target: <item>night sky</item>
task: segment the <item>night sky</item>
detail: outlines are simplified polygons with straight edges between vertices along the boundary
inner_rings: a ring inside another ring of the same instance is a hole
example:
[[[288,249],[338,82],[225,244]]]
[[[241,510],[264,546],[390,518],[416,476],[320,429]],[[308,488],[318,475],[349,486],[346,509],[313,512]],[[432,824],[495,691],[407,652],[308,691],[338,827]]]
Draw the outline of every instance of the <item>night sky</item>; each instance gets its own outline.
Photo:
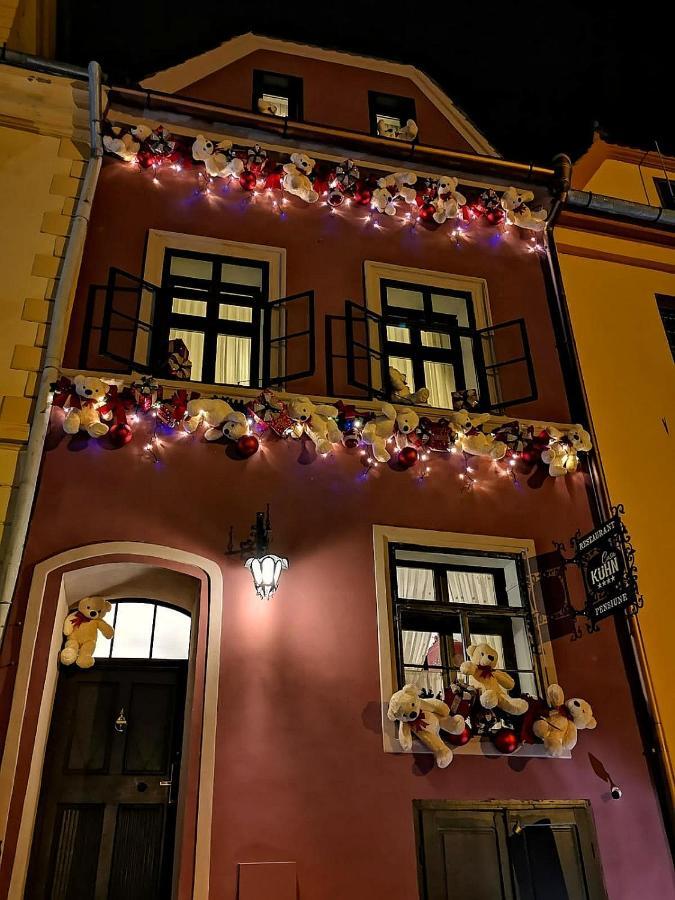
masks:
[[[216,46],[228,38],[247,31],[414,64],[435,79],[505,157],[546,164],[559,151],[577,158],[591,143],[595,123],[607,140],[652,150],[656,139],[664,152],[675,154],[675,118],[673,114],[672,35],[657,4],[633,5],[630,14],[619,12],[620,6],[588,1],[589,10],[576,3],[467,2],[460,4],[415,3],[404,13],[400,5],[368,2],[317,4],[255,2],[239,4],[222,0],[113,3],[107,0],[60,0],[58,58],[80,65],[96,58],[114,83],[129,83]]]

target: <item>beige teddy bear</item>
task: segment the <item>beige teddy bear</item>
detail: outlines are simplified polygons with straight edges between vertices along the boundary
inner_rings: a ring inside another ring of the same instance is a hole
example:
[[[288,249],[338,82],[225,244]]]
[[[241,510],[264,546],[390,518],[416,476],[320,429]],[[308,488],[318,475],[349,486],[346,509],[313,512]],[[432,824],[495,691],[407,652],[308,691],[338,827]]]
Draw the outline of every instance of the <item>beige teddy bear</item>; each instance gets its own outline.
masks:
[[[508,223],[527,229],[535,231],[541,231],[545,228],[547,215],[546,210],[531,211],[527,204],[535,199],[533,192],[528,190],[519,190],[514,187],[509,187],[503,193],[501,199],[501,206],[506,212],[506,219]]]
[[[334,444],[341,443],[342,435],[334,419],[338,416],[338,409],[334,406],[324,404],[316,405],[307,397],[296,397],[289,401],[287,408],[287,413],[300,427],[300,434],[305,433],[309,436],[315,445],[318,453],[325,454],[330,452]]]
[[[400,172],[378,179],[378,188],[373,191],[372,198],[372,206],[380,212],[392,216],[397,212],[395,201],[400,199],[411,205],[416,202],[417,192],[412,186],[416,183],[417,177],[413,172]]]
[[[455,446],[461,451],[474,456],[485,457],[495,460],[501,459],[506,455],[507,445],[502,441],[497,441],[492,434],[484,433],[479,427],[490,418],[489,414],[470,415],[465,412],[461,412],[454,416],[453,428],[457,436]]]
[[[469,684],[479,691],[481,705],[486,709],[500,708],[505,712],[515,715],[522,715],[528,710],[528,703],[523,699],[511,698],[508,693],[515,685],[513,678],[505,672],[496,669],[498,657],[497,651],[487,643],[468,646],[469,660],[462,663],[460,667],[460,672],[469,676]]]
[[[315,165],[315,160],[303,153],[293,153],[290,157],[290,162],[283,166],[284,175],[281,184],[284,191],[299,197],[309,204],[318,201],[318,193],[314,191],[309,177]]]
[[[403,750],[408,751],[412,750],[412,740],[413,734],[434,753],[436,763],[439,768],[446,768],[453,759],[453,752],[442,740],[439,733],[441,728],[451,734],[459,734],[465,729],[465,719],[461,716],[450,716],[450,709],[443,701],[436,699],[420,699],[417,686],[408,683],[404,688],[394,693],[390,700],[387,714],[389,721],[399,721],[398,740]]]
[[[587,452],[592,448],[591,436],[579,425],[575,425],[565,432],[560,431],[551,425],[548,430],[551,439],[548,448],[542,452],[542,461],[549,466],[549,474],[554,477],[559,477],[576,471],[579,463],[578,451]]]
[[[188,418],[184,421],[184,429],[190,433],[195,432],[202,422],[207,426],[204,436],[207,441],[216,441],[224,435],[229,439],[235,441],[248,432],[246,416],[242,413],[235,411],[227,401],[215,398],[213,399],[199,399],[189,401],[187,405]]]
[[[542,740],[549,756],[560,757],[565,751],[572,750],[577,743],[578,731],[584,729],[595,729],[597,725],[590,704],[579,698],[573,698],[565,702],[562,688],[558,684],[553,684],[548,687],[546,694],[548,704],[550,709],[546,718],[535,721],[532,728],[534,735]]]
[[[113,628],[102,617],[111,610],[111,603],[102,597],[95,596],[82,598],[78,604],[78,608],[68,614],[64,622],[63,631],[66,641],[60,655],[61,662],[65,665],[70,665],[74,663],[81,668],[89,668],[94,665],[93,655],[96,645],[97,637],[99,632],[109,641],[114,635]]]
[[[434,221],[442,225],[446,220],[456,218],[459,214],[460,208],[467,204],[466,197],[457,191],[458,181],[457,177],[443,176],[438,180],[437,187],[437,196],[434,202],[435,212],[433,216]]]
[[[232,141],[223,141],[216,143],[200,134],[196,138],[192,146],[192,156],[197,161],[203,162],[207,173],[212,177],[228,177],[239,178],[244,170],[244,162],[236,156],[226,154],[232,147]]]
[[[387,462],[394,454],[388,452],[387,443],[393,443],[395,438],[405,438],[408,434],[413,434],[419,423],[419,418],[412,408],[398,412],[389,402],[382,405],[382,414],[368,421],[362,432],[362,438],[364,442],[372,447],[372,456],[380,462]]]
[[[407,383],[406,375],[393,367],[389,367],[388,374],[391,390],[391,401],[395,402],[414,405],[424,405],[428,403],[429,391],[426,387],[418,389],[416,392],[412,393]]]
[[[75,434],[81,430],[86,431],[91,437],[98,438],[108,433],[109,427],[101,419],[99,407],[103,405],[110,386],[99,378],[77,374],[73,380],[74,393],[69,396],[64,404],[66,415],[63,424],[63,431],[68,434]]]

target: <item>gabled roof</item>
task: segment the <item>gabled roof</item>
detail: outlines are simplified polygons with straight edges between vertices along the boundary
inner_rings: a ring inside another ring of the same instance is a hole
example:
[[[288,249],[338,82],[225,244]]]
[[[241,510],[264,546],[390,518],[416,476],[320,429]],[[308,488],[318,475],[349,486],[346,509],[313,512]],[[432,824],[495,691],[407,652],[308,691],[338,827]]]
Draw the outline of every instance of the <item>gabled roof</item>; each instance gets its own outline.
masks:
[[[179,93],[187,87],[258,50],[265,50],[300,56],[311,59],[368,69],[407,78],[416,86],[471,146],[476,153],[494,156],[500,155],[477,129],[465,114],[458,109],[444,91],[426,74],[414,66],[340,51],[330,50],[310,45],[248,33],[231,38],[213,49],[146,78],[140,83],[143,88],[171,94]]]

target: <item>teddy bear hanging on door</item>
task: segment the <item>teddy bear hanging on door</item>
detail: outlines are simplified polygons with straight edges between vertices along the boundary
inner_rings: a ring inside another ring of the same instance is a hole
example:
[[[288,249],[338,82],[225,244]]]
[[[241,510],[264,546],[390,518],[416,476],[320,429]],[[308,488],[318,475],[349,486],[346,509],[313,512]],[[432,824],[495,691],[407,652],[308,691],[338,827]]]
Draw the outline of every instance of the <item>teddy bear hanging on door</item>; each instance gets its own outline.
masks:
[[[104,620],[103,616],[112,609],[110,602],[102,597],[85,597],[79,601],[77,609],[70,612],[64,621],[63,630],[66,641],[60,655],[61,662],[65,665],[70,665],[74,663],[81,668],[89,668],[94,665],[94,654],[97,638],[99,632],[108,640],[112,639],[114,632],[113,627]]]

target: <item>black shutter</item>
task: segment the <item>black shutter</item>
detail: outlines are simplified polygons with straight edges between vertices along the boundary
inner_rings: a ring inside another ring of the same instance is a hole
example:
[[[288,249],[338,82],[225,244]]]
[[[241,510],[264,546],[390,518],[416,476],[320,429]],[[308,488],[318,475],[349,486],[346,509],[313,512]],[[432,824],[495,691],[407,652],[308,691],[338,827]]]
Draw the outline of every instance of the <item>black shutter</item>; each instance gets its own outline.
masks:
[[[387,395],[387,359],[384,352],[385,342],[384,320],[382,316],[351,301],[346,301],[345,307],[346,319],[346,331],[347,375],[350,386],[366,391],[369,399],[385,399]]]
[[[126,366],[131,370],[142,372],[150,372],[153,362],[152,355],[153,329],[157,311],[160,289],[138,277],[113,267],[109,272],[101,330],[100,353]]]
[[[433,803],[425,803],[426,808],[419,809],[417,822],[420,857],[419,867],[422,884],[422,900],[448,900],[457,888],[458,896],[464,894],[465,886],[472,885],[468,894],[474,900],[514,900],[510,874],[507,839],[503,816],[500,810],[485,810],[428,808]]]
[[[273,385],[280,386],[289,381],[301,379],[313,375],[316,367],[315,350],[315,314],[314,291],[310,290],[287,297],[265,303],[263,307],[262,342],[262,387]]]
[[[475,351],[478,365],[481,394],[481,406],[486,409],[497,411],[519,404],[534,401],[538,396],[530,348],[524,320],[520,318],[476,330],[474,337]]]

